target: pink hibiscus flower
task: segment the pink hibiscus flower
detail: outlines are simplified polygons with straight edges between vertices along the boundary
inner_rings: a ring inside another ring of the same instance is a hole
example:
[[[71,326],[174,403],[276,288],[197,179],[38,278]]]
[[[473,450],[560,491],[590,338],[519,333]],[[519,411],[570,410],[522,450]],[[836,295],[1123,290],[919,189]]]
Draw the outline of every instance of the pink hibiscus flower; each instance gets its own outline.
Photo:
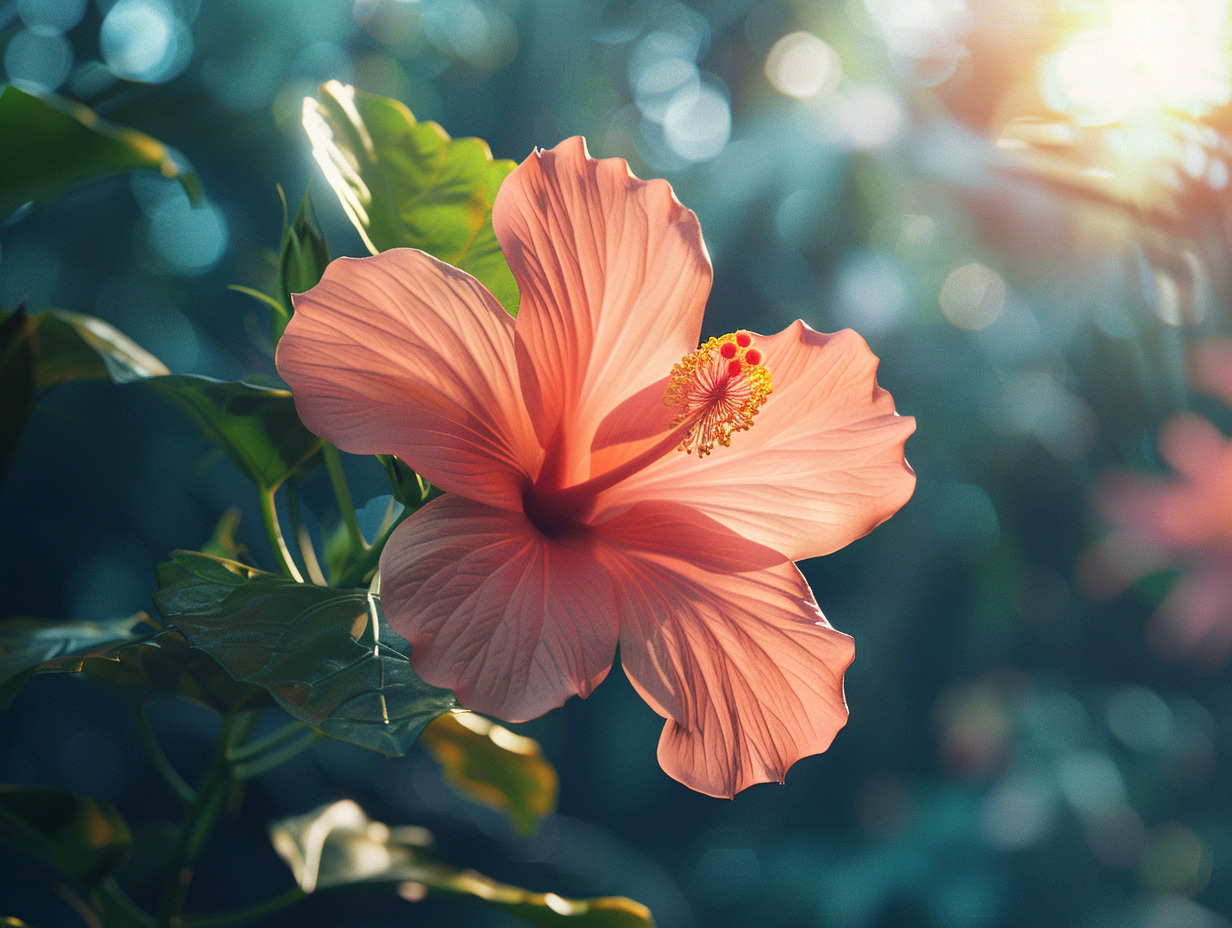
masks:
[[[1157,651],[1168,658],[1184,657],[1213,669],[1225,661],[1232,650],[1232,444],[1208,419],[1185,413],[1168,421],[1160,436],[1160,453],[1177,476],[1169,479],[1126,473],[1113,474],[1104,484],[1100,501],[1101,512],[1120,529],[1096,545],[1083,560],[1082,577],[1087,590],[1099,599],[1117,595],[1134,579],[1179,565],[1183,571],[1155,616],[1150,635]],[[1190,372],[1193,385],[1232,404],[1232,341],[1214,339],[1195,350]]]
[[[740,331],[697,346],[712,272],[696,216],[679,203],[666,181],[635,179],[624,160],[590,158],[580,137],[531,155],[506,178],[492,209],[496,234],[522,292],[516,323],[475,278],[409,248],[331,263],[319,285],[295,299],[296,313],[279,345],[277,360],[306,426],[350,453],[394,453],[446,493],[410,516],[390,537],[380,561],[383,602],[390,624],[412,644],[411,663],[424,680],[453,689],[463,706],[513,722],[536,717],[575,694],[586,696],[608,674],[619,642],[623,668],[640,695],[667,721],[658,748],[666,772],[699,792],[728,797],[756,782],[780,780],[796,759],[825,750],[848,717],[841,680],[853,656],[853,641],[828,625],[794,560],[830,553],[871,530],[904,504],[915,485],[902,448],[914,425],[875,382],[876,359],[856,333],[818,334],[799,321],[771,337]]]

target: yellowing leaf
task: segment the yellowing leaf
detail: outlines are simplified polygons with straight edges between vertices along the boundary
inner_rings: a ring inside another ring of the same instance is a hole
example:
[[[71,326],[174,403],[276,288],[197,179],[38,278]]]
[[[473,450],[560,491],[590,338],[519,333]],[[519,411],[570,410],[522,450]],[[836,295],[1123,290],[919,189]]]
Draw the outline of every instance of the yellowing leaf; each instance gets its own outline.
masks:
[[[653,928],[654,922],[648,907],[624,897],[604,897],[576,900],[549,893],[537,893],[495,881],[472,870],[459,870],[435,861],[430,854],[431,835],[420,827],[392,827],[370,820],[361,807],[351,800],[343,800],[304,815],[277,822],[270,828],[273,847],[290,867],[298,884],[306,892],[334,887],[363,884],[389,884],[407,899],[420,899],[426,894],[444,894],[470,898],[545,928]]]
[[[558,794],[559,783],[556,771],[544,757],[538,742],[515,733],[481,716],[470,713],[451,713],[439,717],[424,730],[420,739],[441,765],[449,782],[463,795],[506,814],[520,833],[532,833],[540,819],[554,811]]]

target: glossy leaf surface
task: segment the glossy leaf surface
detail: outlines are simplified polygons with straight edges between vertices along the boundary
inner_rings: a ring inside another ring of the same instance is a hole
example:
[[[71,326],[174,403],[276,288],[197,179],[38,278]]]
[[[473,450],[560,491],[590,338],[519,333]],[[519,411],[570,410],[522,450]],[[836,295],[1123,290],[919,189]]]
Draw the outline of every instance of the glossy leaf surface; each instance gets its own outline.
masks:
[[[0,786],[0,837],[13,842],[39,858],[62,875],[82,885],[92,885],[115,871],[133,842],[128,827],[111,805],[53,788],[22,786]]]
[[[154,171],[179,181],[192,201],[200,200],[200,185],[195,175],[182,171],[165,145],[138,131],[109,124],[86,107],[66,101],[49,101],[8,85],[0,95],[0,167],[0,221],[27,202],[46,203],[80,183],[109,174],[132,170]]]
[[[83,379],[108,379],[116,383],[125,383],[168,374],[168,369],[158,359],[106,321],[92,316],[62,310],[45,310],[29,317],[34,334],[35,360],[35,385],[41,387]]]
[[[320,448],[321,440],[306,429],[298,418],[290,391],[239,382],[225,382],[192,375],[172,375],[148,379],[145,383],[185,412],[196,424],[206,438],[220,447],[228,457],[254,484],[265,490],[274,490]]]
[[[540,819],[554,812],[559,788],[559,779],[553,766],[546,760],[538,743],[532,739],[515,733],[481,716],[470,713],[452,713],[440,717],[427,727],[421,737],[423,743],[442,766],[447,780],[463,795],[506,814],[519,832],[526,834],[533,833]]]
[[[511,160],[493,160],[487,144],[476,138],[451,139],[438,124],[417,122],[411,112],[397,100],[367,94],[332,80],[321,87],[318,99],[305,99],[304,124],[316,158],[347,213],[373,254],[397,247],[416,247],[475,276],[511,314],[517,314],[518,288],[493,232],[491,210],[499,186],[515,165]]]
[[[362,590],[342,590],[299,583],[202,553],[179,551],[158,568],[159,588],[153,600],[167,622],[181,631],[192,646],[208,653],[237,680],[265,688],[287,712],[330,736],[391,755],[403,755],[433,718],[457,706],[452,692],[425,684],[414,674],[406,657],[409,646],[388,627],[380,610],[379,597]]]
[[[92,622],[72,621],[57,621],[21,616],[0,620],[0,708],[6,708],[27,679],[37,673],[80,671],[84,658],[97,657],[115,660],[117,649],[149,638],[159,630],[144,612],[132,616]]]
[[[654,921],[647,907],[627,898],[612,896],[573,901],[553,894],[540,894],[495,881],[472,870],[459,870],[433,860],[429,852],[430,835],[419,827],[391,827],[370,820],[356,802],[344,800],[307,814],[275,823],[270,832],[274,847],[291,868],[297,882],[304,891],[359,884],[393,884],[409,897],[429,893],[467,897],[545,928],[653,928]]]

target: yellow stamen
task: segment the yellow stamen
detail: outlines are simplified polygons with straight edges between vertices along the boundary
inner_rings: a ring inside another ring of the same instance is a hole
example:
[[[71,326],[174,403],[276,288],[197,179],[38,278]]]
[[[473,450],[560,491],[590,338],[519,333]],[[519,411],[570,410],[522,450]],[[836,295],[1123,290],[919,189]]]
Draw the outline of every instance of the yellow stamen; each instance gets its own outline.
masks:
[[[709,340],[674,366],[663,402],[680,410],[672,423],[672,428],[687,426],[687,432],[677,449],[704,457],[717,445],[729,447],[733,433],[750,429],[757,413],[772,390],[771,376],[761,351],[753,345],[753,335],[741,331]]]

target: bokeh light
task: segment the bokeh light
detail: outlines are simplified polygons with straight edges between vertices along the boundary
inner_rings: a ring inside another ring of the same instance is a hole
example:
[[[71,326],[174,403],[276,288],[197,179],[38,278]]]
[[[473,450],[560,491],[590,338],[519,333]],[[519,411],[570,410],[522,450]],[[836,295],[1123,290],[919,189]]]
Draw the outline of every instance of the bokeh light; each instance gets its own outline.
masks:
[[[192,39],[190,30],[174,9],[163,0],[117,0],[104,17],[99,39],[100,48],[105,62],[117,76],[128,80],[156,83],[168,80],[186,67],[192,55]]]
[[[73,49],[69,42],[59,34],[26,29],[13,36],[6,46],[3,59],[4,68],[11,81],[33,93],[48,93],[56,90],[68,78],[73,62]]]
[[[1104,0],[1086,15],[1095,22],[1070,38],[1062,48],[1042,61],[1042,81],[1046,102],[1058,111],[1070,114],[1081,124],[1109,124],[1138,114],[1174,111],[1199,116],[1228,101],[1232,93],[1232,30],[1227,0],[1175,0],[1165,3],[1148,0]]]
[[[803,99],[828,96],[837,88],[842,77],[842,64],[837,52],[822,39],[810,33],[801,31],[788,34],[777,41],[771,49],[766,59],[765,70],[767,77],[776,90],[788,96]]]

